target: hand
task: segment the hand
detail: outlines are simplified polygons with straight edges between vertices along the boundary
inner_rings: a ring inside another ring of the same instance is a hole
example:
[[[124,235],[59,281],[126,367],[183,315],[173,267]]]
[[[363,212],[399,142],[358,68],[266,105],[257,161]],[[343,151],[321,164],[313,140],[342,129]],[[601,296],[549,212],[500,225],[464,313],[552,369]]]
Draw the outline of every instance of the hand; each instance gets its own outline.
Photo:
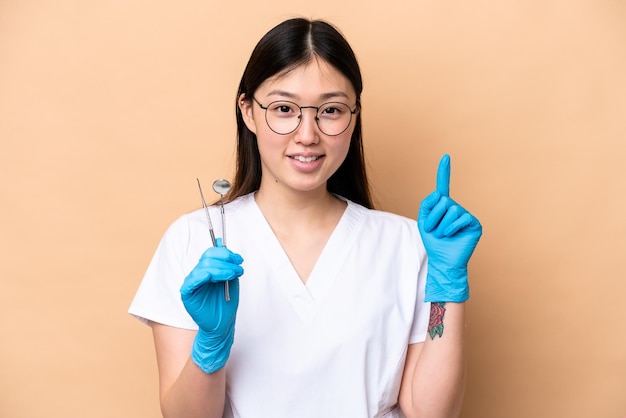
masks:
[[[240,265],[243,261],[241,256],[232,252],[222,245],[221,239],[217,238],[217,247],[210,247],[203,254],[198,263],[185,279],[181,288],[181,298],[187,311],[199,327],[192,349],[192,359],[205,373],[212,373],[224,367],[229,356],[234,337],[235,322],[239,299],[239,278],[243,273],[243,269]],[[230,301],[225,301],[224,286],[225,281],[229,281]]]
[[[449,197],[450,169],[450,157],[446,154],[441,159],[438,170],[436,190],[422,201],[418,217],[418,228],[428,255],[428,269],[425,293],[425,302],[465,302],[469,297],[469,292],[467,266],[471,256],[482,234],[482,227],[479,221],[466,210]]]

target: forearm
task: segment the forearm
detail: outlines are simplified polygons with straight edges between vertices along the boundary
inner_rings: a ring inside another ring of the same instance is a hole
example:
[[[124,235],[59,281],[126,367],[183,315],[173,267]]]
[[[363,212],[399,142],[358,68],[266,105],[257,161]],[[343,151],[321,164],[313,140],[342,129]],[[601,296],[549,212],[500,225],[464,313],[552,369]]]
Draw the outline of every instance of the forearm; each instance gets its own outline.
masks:
[[[465,307],[463,303],[446,303],[444,307],[445,311],[440,334],[435,332],[429,334],[419,353],[412,358],[407,357],[407,368],[404,375],[401,404],[403,411],[408,418],[426,417],[431,418],[442,417],[457,417],[460,413],[463,399],[465,379],[464,334],[464,311]]]
[[[221,369],[211,374],[204,373],[190,358],[185,365],[178,378],[173,385],[161,393],[161,410],[164,418],[221,418],[223,414],[225,395],[225,370]]]

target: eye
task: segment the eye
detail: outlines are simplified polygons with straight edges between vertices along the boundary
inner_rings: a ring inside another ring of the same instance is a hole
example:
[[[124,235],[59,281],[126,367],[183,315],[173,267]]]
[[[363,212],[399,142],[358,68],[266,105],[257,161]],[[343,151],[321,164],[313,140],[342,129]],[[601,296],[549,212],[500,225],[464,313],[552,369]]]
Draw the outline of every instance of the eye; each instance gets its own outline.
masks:
[[[291,117],[299,115],[299,110],[298,106],[294,103],[282,101],[279,102],[273,102],[268,105],[268,112],[275,116],[280,117]]]
[[[328,103],[321,106],[319,111],[320,117],[332,119],[340,118],[346,115],[346,113],[349,113],[350,111],[349,107],[345,104],[336,102],[338,103]]]

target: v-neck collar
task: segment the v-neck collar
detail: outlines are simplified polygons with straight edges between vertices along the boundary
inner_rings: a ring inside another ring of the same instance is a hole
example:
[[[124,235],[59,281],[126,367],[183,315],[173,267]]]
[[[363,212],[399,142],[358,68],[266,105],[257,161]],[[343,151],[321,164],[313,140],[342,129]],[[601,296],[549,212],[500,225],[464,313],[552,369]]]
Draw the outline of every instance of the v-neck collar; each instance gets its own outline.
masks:
[[[247,207],[251,208],[245,219],[251,231],[255,231],[254,236],[249,237],[267,256],[266,258],[271,265],[273,283],[280,288],[302,320],[310,320],[314,317],[318,307],[328,293],[337,279],[345,258],[345,253],[354,245],[354,241],[357,234],[353,233],[359,225],[360,212],[355,204],[346,200],[347,206],[316,261],[306,282],[302,281],[286,253],[254,199],[254,193],[244,197],[249,200]]]

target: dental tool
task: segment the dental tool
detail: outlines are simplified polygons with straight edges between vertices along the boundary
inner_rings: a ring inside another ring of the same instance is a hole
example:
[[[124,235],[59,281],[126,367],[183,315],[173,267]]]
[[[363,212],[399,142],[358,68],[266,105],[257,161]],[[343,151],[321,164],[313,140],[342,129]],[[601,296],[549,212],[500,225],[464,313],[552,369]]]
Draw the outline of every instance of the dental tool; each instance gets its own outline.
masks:
[[[211,240],[214,247],[218,245],[217,244],[214,231],[213,226],[206,201],[203,194],[199,179],[197,177],[197,181],[202,203],[203,208],[205,212],[208,223]],[[224,237],[225,237],[224,228],[225,225],[224,220],[225,222],[223,203],[223,195],[221,198],[221,203],[222,229],[222,233]],[[226,301],[230,301],[229,285],[228,281],[224,281],[224,292]],[[216,180],[213,186],[214,190],[216,190],[216,183],[221,180]],[[230,188],[230,184],[226,180],[222,180],[228,184],[228,191]],[[222,239],[222,245],[225,246],[225,238]]]

